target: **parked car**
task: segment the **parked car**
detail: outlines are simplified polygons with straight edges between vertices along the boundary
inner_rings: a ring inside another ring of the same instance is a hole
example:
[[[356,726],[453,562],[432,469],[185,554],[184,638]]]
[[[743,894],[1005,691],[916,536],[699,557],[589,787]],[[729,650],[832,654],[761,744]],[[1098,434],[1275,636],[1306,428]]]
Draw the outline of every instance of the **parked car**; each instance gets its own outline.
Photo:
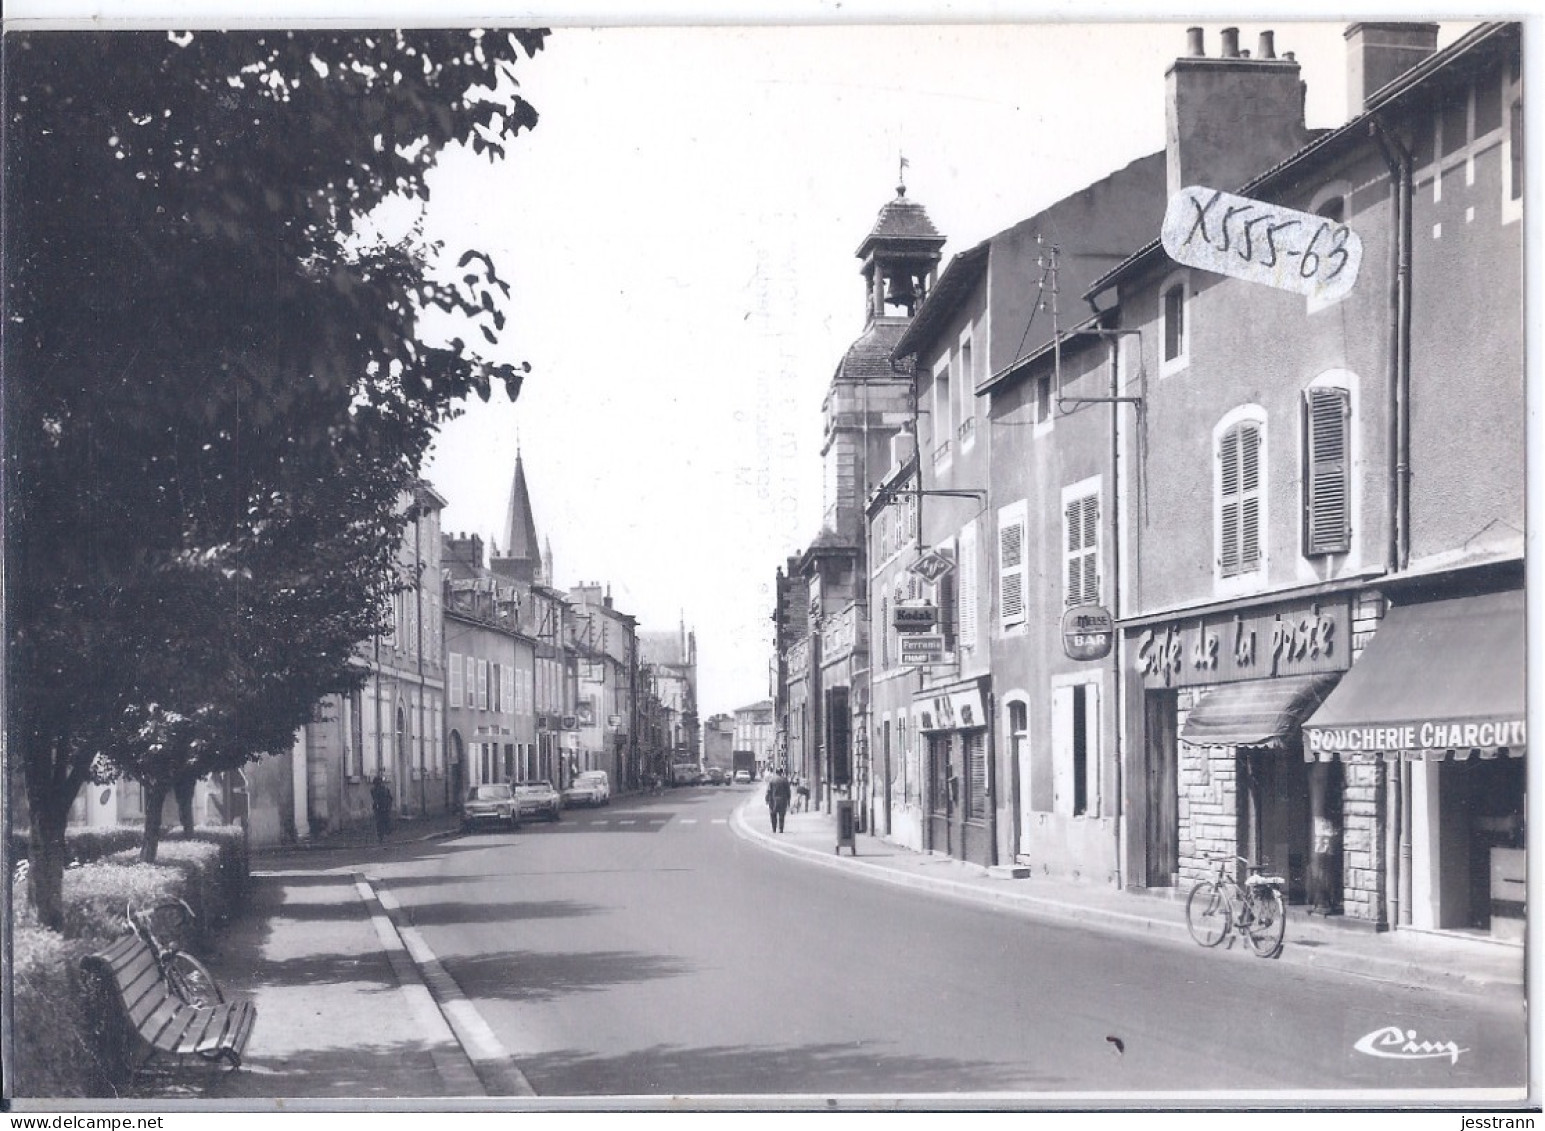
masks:
[[[740,769],[735,771],[733,778],[734,784],[749,784],[752,780],[750,772],[744,769]]]
[[[483,824],[498,824],[512,830],[518,827],[520,814],[514,793],[508,783],[489,783],[469,787],[463,804],[462,817],[462,829],[466,833]]]
[[[516,784],[514,788],[519,817],[541,816],[551,821],[559,820],[562,803],[560,795],[548,780],[534,780]]]
[[[609,803],[609,777],[605,771],[585,771],[576,775],[572,782],[562,793],[562,802],[565,807],[583,806],[601,806]]]
[[[716,785],[725,783],[725,775],[723,769],[719,767],[711,767],[708,771],[708,778],[710,783]]]

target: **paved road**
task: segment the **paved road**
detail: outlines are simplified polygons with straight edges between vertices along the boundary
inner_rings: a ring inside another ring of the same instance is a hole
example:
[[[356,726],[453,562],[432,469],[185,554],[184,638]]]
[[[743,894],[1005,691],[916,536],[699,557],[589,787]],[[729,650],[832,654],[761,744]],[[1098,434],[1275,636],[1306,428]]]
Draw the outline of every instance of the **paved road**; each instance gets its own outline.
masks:
[[[1406,990],[1268,961],[1239,961],[1191,946],[1110,936],[870,883],[773,854],[735,836],[728,822],[749,789],[700,787],[617,801],[606,809],[566,813],[561,823],[457,838],[411,860],[371,868],[402,903],[432,949],[541,1095],[863,1095],[973,1093],[1056,1095],[1144,1092],[1263,1095],[1307,1092],[1518,1087],[1526,1072],[1518,1000]],[[1452,1041],[1463,1053],[1401,1060],[1354,1051],[1358,1040],[1392,1025],[1440,1047]]]

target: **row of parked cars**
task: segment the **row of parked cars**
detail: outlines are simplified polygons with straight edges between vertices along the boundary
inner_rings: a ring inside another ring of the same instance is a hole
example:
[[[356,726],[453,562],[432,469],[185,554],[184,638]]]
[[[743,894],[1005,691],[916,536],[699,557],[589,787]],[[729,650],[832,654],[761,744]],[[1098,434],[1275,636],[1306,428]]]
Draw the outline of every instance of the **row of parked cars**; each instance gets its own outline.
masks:
[[[484,825],[495,825],[510,829],[517,828],[523,820],[537,818],[558,821],[563,808],[607,805],[610,799],[609,776],[603,771],[587,771],[576,775],[570,785],[560,793],[546,779],[515,783],[488,783],[469,787],[463,803],[462,828],[467,832]]]

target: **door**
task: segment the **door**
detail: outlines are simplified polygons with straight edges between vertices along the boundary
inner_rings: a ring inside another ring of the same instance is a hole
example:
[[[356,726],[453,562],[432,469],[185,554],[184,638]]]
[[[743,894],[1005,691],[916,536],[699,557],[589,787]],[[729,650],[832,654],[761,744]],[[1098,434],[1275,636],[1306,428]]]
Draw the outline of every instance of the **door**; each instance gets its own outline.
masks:
[[[1028,730],[1028,706],[1022,701],[1013,701],[1008,704],[1008,722],[1010,754],[1015,773],[1014,789],[1015,809],[1018,818],[1016,852],[1019,856],[1028,856],[1031,843],[1033,812],[1031,801],[1031,754]]]
[[[1146,885],[1150,887],[1173,887],[1179,868],[1178,754],[1177,739],[1177,699],[1174,690],[1148,691],[1144,699],[1144,738],[1146,813]]]
[[[891,723],[888,719],[883,725],[883,776],[884,792],[883,807],[885,836],[890,836],[892,832],[892,771],[891,748]]]

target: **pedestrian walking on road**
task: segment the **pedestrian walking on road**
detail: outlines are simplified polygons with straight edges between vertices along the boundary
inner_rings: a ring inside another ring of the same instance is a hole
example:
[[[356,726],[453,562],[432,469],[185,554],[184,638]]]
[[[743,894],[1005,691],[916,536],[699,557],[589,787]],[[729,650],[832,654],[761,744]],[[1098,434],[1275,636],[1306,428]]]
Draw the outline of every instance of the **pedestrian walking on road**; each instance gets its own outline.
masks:
[[[794,782],[795,803],[793,807],[795,812],[804,812],[808,810],[810,799],[810,789],[808,783],[801,778],[795,777]]]
[[[768,782],[766,793],[766,802],[768,806],[772,828],[775,833],[782,833],[791,798],[791,790],[789,781],[780,768],[774,771]]]
[[[377,771],[371,786],[370,793],[379,843],[383,843],[389,830],[392,802],[392,794],[381,772]]]

